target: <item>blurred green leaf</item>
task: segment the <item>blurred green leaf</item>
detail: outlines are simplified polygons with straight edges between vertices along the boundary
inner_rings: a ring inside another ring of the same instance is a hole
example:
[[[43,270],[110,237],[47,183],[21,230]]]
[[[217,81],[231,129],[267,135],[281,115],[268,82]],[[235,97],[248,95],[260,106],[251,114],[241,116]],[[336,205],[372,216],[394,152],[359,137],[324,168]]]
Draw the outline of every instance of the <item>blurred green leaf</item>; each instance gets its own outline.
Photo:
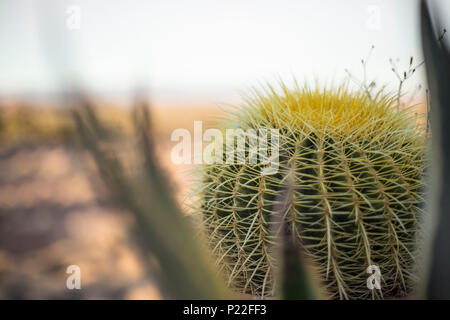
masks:
[[[292,195],[295,182],[291,171],[286,177],[284,186],[282,191],[277,199],[278,205],[276,212],[273,231],[276,242],[275,249],[279,264],[277,272],[277,289],[279,298],[287,300],[309,300],[326,299],[320,292],[319,286],[317,282],[317,278],[312,271],[312,263],[307,258],[303,248],[295,234],[289,228],[286,219],[287,213],[290,209],[290,205],[292,202]]]
[[[432,141],[431,186],[428,191],[428,196],[430,200],[431,224],[434,234],[431,232],[431,242],[425,253],[424,262],[426,271],[420,288],[422,296],[431,299],[450,299],[450,190],[450,87],[450,55],[444,41],[438,41],[432,26],[432,21],[429,9],[425,1],[421,1],[421,10],[422,42],[426,66],[428,82],[430,92]]]
[[[139,145],[137,159],[133,159],[133,165],[138,170],[133,174],[127,174],[123,165],[119,160],[116,152],[112,147],[108,147],[108,143],[113,135],[102,124],[98,119],[92,106],[85,101],[82,107],[74,112],[74,116],[83,141],[94,157],[98,168],[107,186],[118,201],[134,214],[138,228],[141,248],[144,256],[151,252],[158,260],[159,269],[153,264],[148,267],[154,272],[159,271],[157,278],[160,282],[161,289],[165,297],[179,299],[224,299],[229,297],[227,289],[218,277],[201,245],[199,244],[189,220],[181,211],[173,198],[171,191],[167,183],[167,178],[159,167],[155,157],[148,109],[144,103],[134,109],[134,122]]]

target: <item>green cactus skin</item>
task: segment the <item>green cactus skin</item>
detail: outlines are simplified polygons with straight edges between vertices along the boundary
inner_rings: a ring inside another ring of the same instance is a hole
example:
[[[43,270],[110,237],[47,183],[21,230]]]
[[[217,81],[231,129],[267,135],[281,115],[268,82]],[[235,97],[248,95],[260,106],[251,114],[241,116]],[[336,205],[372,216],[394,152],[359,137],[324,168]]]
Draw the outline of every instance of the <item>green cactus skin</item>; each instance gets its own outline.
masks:
[[[285,214],[292,232],[298,239],[315,265],[324,291],[331,299],[373,299],[402,297],[409,294],[415,281],[414,264],[417,246],[416,239],[422,213],[422,178],[424,170],[424,152],[425,138],[410,110],[396,112],[393,107],[396,98],[380,94],[371,99],[360,92],[351,92],[344,86],[337,89],[312,89],[295,87],[292,91],[282,84],[282,94],[278,93],[270,86],[265,94],[257,92],[246,100],[247,104],[234,117],[233,121],[223,123],[224,127],[234,127],[259,129],[280,128],[280,169],[275,175],[261,175],[261,164],[217,164],[204,166],[200,213],[218,267],[228,280],[229,286],[239,292],[261,296],[274,296],[276,286],[274,274],[277,263],[273,250],[275,241],[271,223],[280,190],[288,175],[293,175],[295,182],[293,196]],[[370,275],[366,272],[368,265],[377,265],[382,273],[381,290],[368,290],[367,280]]]

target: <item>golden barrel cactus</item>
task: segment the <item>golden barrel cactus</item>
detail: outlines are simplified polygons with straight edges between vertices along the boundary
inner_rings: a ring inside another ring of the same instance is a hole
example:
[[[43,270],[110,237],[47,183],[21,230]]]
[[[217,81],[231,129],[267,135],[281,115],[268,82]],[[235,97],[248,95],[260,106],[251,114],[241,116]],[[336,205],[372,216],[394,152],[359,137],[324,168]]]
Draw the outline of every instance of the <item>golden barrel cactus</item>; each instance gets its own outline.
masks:
[[[389,298],[406,296],[414,283],[413,263],[417,247],[417,233],[421,217],[425,137],[413,113],[409,110],[395,111],[396,97],[381,93],[369,98],[364,92],[352,91],[345,86],[322,89],[296,86],[292,90],[282,83],[279,91],[268,85],[263,93],[256,91],[246,99],[246,105],[235,113],[232,120],[223,122],[221,126],[256,130],[279,129],[279,168],[275,174],[265,175],[261,169],[264,164],[247,162],[250,153],[249,142],[245,142],[245,163],[217,163],[204,165],[200,211],[208,239],[218,266],[228,280],[229,285],[237,291],[253,295],[274,296],[276,286],[274,273],[278,263],[272,250],[275,236],[271,226],[284,180],[290,173],[294,178],[293,193],[284,213],[291,230],[315,264],[324,289],[331,298],[344,299]],[[381,274],[381,290],[367,288],[367,268],[373,265],[379,267]]]

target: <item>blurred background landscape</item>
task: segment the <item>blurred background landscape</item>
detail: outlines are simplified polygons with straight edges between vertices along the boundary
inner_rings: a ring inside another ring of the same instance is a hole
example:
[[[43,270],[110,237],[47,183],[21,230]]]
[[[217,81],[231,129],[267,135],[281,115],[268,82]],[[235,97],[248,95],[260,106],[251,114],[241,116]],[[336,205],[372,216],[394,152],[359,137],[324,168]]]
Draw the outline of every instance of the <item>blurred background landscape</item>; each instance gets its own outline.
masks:
[[[117,209],[101,180],[94,164],[78,139],[70,113],[58,107],[27,105],[12,102],[3,104],[1,116],[2,121],[0,159],[0,299],[11,298],[21,299],[64,298],[160,299],[159,292],[143,269],[129,236],[130,226],[133,222],[130,217]],[[193,106],[188,109],[173,106],[165,108],[152,108],[157,155],[162,166],[167,172],[178,202],[183,207],[189,182],[188,165],[173,165],[170,159],[170,133],[179,127],[191,129],[194,120],[208,120],[221,112],[212,108]],[[130,133],[131,125],[128,109],[102,105],[99,112],[103,119],[125,139]],[[67,290],[66,285],[66,268],[73,264],[80,266],[82,273],[82,290]]]
[[[423,60],[420,44],[418,1],[405,0],[281,1],[105,1],[49,1],[3,0],[0,5],[0,123],[0,299],[79,299],[109,298],[116,299],[160,299],[161,295],[142,265],[129,234],[134,219],[116,206],[103,184],[92,160],[81,144],[66,95],[67,91],[78,88],[92,100],[101,118],[116,134],[125,154],[131,130],[129,110],[135,98],[136,88],[144,87],[152,110],[152,125],[159,162],[166,172],[179,204],[183,206],[189,191],[189,165],[174,165],[170,159],[170,152],[175,143],[170,140],[171,131],[185,127],[192,132],[194,119],[212,123],[214,117],[225,115],[220,105],[241,105],[240,92],[261,81],[273,80],[278,76],[289,81],[294,74],[299,81],[319,79],[324,82],[338,83],[349,76],[345,69],[361,81],[364,77],[361,60],[365,58],[371,46],[375,46],[367,66],[367,78],[393,91],[399,86],[388,59],[393,58],[400,70],[407,69],[411,55],[418,62]],[[405,84],[404,104],[418,104],[418,113],[425,110],[424,71],[419,69],[413,78]],[[82,269],[82,290],[68,290],[66,268],[74,263]],[[438,1],[446,23],[450,19],[450,1]]]

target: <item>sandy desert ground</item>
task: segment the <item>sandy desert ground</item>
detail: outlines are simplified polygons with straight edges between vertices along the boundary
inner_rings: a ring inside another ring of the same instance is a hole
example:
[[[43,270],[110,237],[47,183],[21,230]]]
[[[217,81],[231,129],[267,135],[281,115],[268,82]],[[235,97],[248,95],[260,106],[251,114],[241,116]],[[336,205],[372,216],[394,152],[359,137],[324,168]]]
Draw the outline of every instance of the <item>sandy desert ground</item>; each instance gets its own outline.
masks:
[[[57,298],[64,299],[80,298],[85,299],[159,299],[160,295],[151,278],[144,270],[128,231],[132,222],[129,215],[115,206],[102,183],[91,158],[79,145],[50,139],[33,139],[33,133],[21,132],[13,139],[3,140],[0,149],[0,299],[20,298],[37,299]],[[158,154],[161,165],[168,172],[180,204],[187,191],[186,165],[176,166],[170,160],[170,149],[176,143],[170,142],[170,134],[174,128],[192,128],[194,120],[206,120],[221,112],[218,108],[184,108],[169,107],[153,109],[153,120]],[[73,263],[81,268],[81,290],[67,290],[66,285],[66,268]],[[123,111],[110,113],[120,120],[125,116]],[[26,135],[24,142],[17,138]],[[52,126],[44,124],[48,129]]]

